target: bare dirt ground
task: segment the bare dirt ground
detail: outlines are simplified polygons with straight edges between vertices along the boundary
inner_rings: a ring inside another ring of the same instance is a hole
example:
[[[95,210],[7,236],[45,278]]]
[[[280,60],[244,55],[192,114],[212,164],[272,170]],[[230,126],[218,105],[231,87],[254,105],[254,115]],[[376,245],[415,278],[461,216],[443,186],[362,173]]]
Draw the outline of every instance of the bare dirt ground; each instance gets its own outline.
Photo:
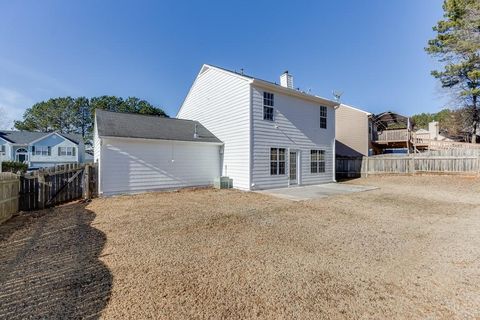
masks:
[[[86,207],[80,204],[64,206],[34,217],[16,217],[0,228],[0,317],[13,315],[36,316],[39,310],[52,317],[76,316],[109,318],[208,319],[389,319],[480,319],[480,180],[466,177],[421,177],[378,177],[356,180],[352,183],[379,186],[377,190],[312,201],[294,202],[260,194],[228,190],[198,190],[96,199]]]

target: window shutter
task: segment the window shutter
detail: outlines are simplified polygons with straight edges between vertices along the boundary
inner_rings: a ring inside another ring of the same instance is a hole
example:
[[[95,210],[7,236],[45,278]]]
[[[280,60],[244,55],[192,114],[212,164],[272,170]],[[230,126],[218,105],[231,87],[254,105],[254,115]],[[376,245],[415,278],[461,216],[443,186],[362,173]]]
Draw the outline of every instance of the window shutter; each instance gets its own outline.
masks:
[[[72,147],[72,156],[75,156],[76,154],[76,148],[74,147]]]
[[[58,156],[62,155],[61,154],[61,147],[58,147],[57,151],[58,149]]]
[[[35,152],[35,146],[32,146],[31,149],[32,154],[36,153]]]
[[[48,148],[47,152],[48,156],[51,156],[51,148],[49,145]]]

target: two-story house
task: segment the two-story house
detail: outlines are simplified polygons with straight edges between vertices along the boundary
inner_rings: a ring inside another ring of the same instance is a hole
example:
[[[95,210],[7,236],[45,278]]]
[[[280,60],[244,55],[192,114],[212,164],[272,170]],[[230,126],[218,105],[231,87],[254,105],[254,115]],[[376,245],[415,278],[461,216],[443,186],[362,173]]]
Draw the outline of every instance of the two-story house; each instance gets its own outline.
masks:
[[[331,182],[335,180],[335,109],[339,103],[303,92],[293,87],[293,76],[287,72],[281,75],[279,84],[267,81],[210,65],[203,65],[176,117],[198,121],[223,142],[222,174],[233,178],[233,187],[246,190],[263,189]]]
[[[48,167],[60,164],[79,163],[84,162],[85,153],[83,140],[81,136],[77,135],[65,134],[54,132],[50,133],[19,131],[0,131],[0,162],[7,161],[14,161],[27,163],[30,168],[37,168]]]

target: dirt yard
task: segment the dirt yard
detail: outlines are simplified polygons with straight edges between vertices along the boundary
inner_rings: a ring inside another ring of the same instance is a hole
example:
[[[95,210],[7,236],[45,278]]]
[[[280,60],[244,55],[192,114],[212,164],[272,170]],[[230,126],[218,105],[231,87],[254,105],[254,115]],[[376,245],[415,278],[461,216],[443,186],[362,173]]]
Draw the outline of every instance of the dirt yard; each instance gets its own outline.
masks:
[[[0,228],[0,318],[12,319],[30,317],[62,318],[73,317],[188,319],[426,319],[480,319],[480,180],[466,177],[425,177],[391,177],[360,179],[352,183],[379,186],[377,190],[312,201],[294,202],[259,194],[228,190],[199,190],[97,199],[87,206],[80,204],[68,205],[31,216],[16,217]]]

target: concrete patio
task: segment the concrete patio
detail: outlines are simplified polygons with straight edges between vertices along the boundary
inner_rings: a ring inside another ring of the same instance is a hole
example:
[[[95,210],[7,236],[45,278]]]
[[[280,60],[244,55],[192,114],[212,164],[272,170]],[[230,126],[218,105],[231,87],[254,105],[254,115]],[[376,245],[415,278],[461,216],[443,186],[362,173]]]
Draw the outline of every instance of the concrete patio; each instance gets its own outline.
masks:
[[[282,188],[256,191],[256,192],[269,195],[280,198],[296,201],[300,201],[324,198],[331,196],[368,191],[378,189],[378,187],[338,183],[327,183],[329,184],[324,184],[304,186],[294,186],[287,188]]]

